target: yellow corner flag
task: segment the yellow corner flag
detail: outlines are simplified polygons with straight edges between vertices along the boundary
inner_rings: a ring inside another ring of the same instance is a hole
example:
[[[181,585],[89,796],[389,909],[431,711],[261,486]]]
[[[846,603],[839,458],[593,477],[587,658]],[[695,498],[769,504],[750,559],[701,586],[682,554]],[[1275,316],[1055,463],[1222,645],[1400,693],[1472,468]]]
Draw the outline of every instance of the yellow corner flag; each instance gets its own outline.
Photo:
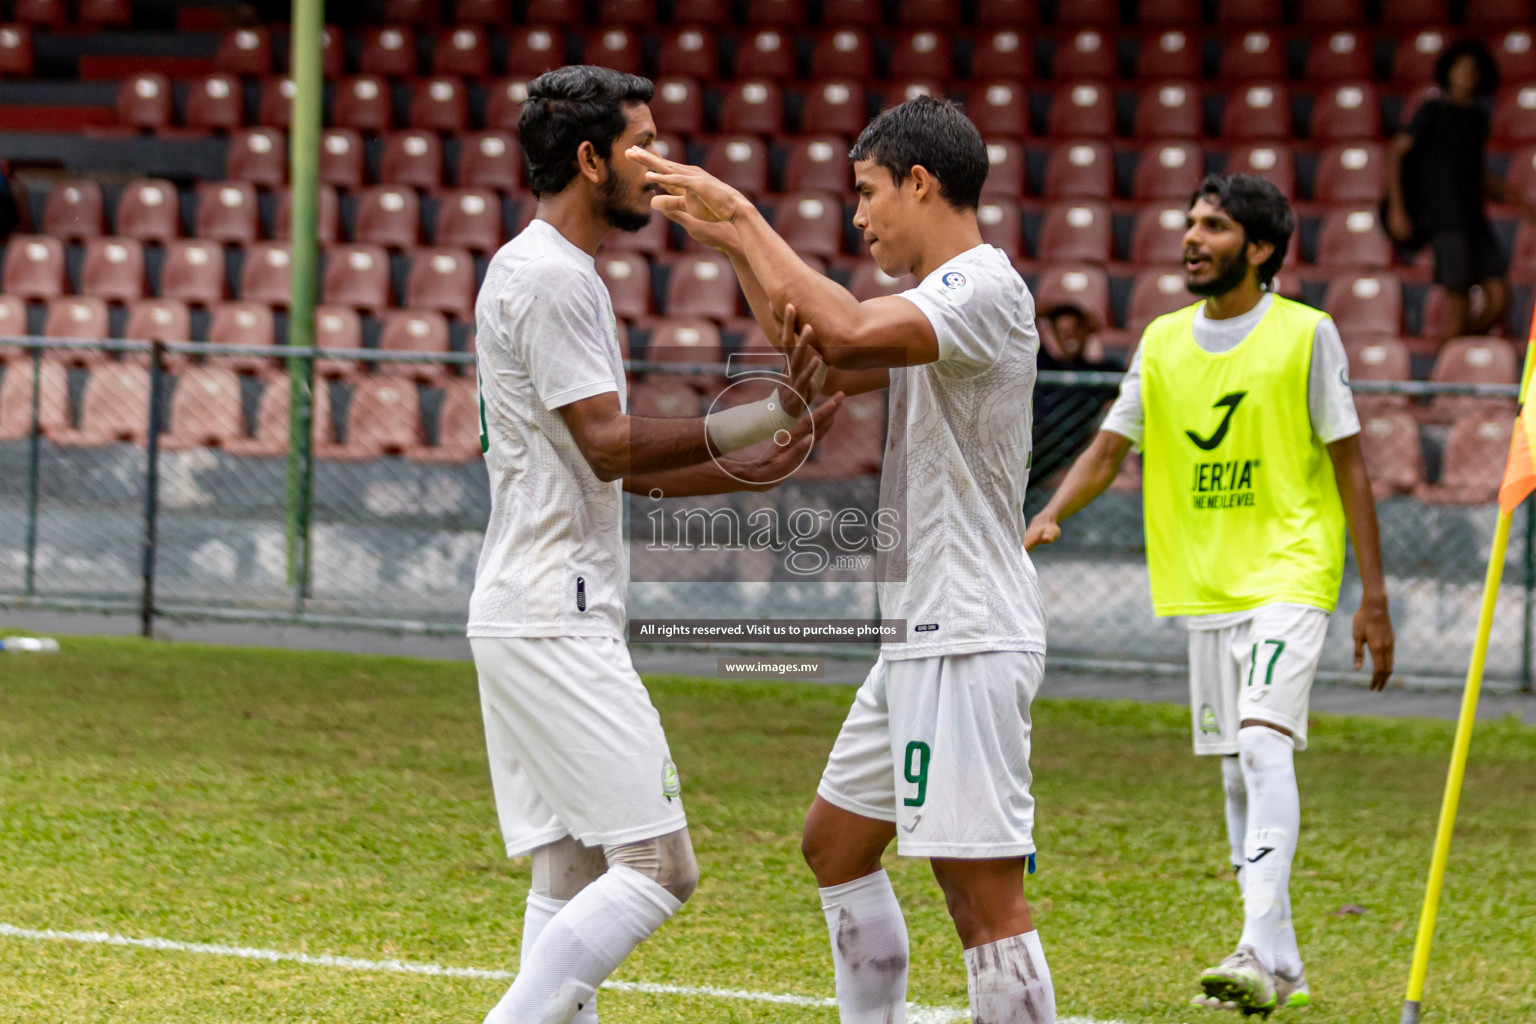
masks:
[[[1532,379],[1533,355],[1536,351],[1536,312],[1533,316],[1519,395],[1520,407],[1512,437],[1509,459],[1499,493],[1500,510],[1493,538],[1473,650],[1466,681],[1415,944],[1401,1024],[1418,1024],[1437,912],[1468,755],[1495,607],[1504,565],[1513,511],[1536,487],[1536,418],[1526,403]]]

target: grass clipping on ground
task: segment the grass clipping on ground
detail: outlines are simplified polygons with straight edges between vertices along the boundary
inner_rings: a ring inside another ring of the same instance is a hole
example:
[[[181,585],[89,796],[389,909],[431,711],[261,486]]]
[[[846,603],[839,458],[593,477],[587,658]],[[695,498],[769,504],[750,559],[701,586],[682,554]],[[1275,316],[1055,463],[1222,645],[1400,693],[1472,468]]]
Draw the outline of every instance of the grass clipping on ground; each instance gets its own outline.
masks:
[[[0,921],[23,928],[71,930],[495,969],[514,968],[528,864],[503,858],[488,779],[473,668],[470,664],[108,640],[71,640],[57,657],[0,657]],[[1025,883],[1049,957],[1062,1014],[1137,1022],[1225,1018],[1186,1006],[1199,971],[1231,950],[1242,922],[1227,855],[1218,765],[1190,754],[1187,711],[1179,707],[1041,699],[1035,706],[1034,765],[1040,871]],[[797,852],[800,822],[852,693],[851,688],[654,678],[648,681],[670,736],[704,878],[694,901],[618,970],[622,980],[829,996],[833,979],[816,889]],[[1452,735],[1452,723],[1318,716],[1299,766],[1304,828],[1292,885],[1294,915],[1321,1022],[1378,1022],[1397,1017]],[[479,1021],[504,988],[504,982],[377,974],[154,951],[0,938],[0,1021]],[[1426,1020],[1473,1022],[1536,1020],[1531,852],[1536,846],[1536,733],[1510,720],[1477,728],[1426,997]],[[967,996],[960,950],[926,863],[888,857],[912,937],[911,999],[930,1006],[964,1007]],[[833,1010],[606,991],[604,1018],[642,1024],[664,1021],[835,1021]]]

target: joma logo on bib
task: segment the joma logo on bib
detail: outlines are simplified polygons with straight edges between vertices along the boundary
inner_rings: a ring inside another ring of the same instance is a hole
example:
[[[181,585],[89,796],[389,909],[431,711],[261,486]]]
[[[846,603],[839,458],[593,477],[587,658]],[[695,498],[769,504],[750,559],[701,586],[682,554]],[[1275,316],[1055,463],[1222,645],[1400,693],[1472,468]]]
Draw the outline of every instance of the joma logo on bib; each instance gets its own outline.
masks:
[[[1239,391],[1228,394],[1214,403],[1213,408],[1225,407],[1226,411],[1215,431],[1209,438],[1203,438],[1191,430],[1186,430],[1186,434],[1197,447],[1205,451],[1212,451],[1224,440],[1238,406],[1246,395],[1247,391]]]

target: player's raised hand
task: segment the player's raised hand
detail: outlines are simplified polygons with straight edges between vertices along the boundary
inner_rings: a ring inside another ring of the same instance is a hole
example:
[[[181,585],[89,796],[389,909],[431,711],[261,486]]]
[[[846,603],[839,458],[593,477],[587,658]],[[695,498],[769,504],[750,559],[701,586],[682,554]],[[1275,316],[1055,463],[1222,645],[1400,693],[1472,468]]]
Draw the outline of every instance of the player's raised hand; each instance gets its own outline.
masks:
[[[652,151],[633,146],[625,152],[627,157],[647,168],[646,181],[662,186],[669,194],[655,196],[651,202],[654,210],[670,215],[670,211],[681,210],[702,221],[731,222],[739,211],[751,205],[743,194],[698,167],[671,161]]]
[[[1024,549],[1029,551],[1039,546],[1055,542],[1060,537],[1061,531],[1055,519],[1047,517],[1042,514],[1035,517],[1028,525],[1024,539]]]
[[[1359,671],[1363,666],[1365,648],[1369,648],[1373,669],[1370,689],[1377,691],[1384,689],[1393,671],[1395,637],[1386,599],[1364,599],[1353,620],[1354,658],[1354,668]]]
[[[787,304],[780,325],[780,334],[775,344],[787,357],[790,382],[787,395],[783,398],[785,411],[798,418],[803,417],[808,410],[809,405],[821,391],[826,379],[828,368],[810,342],[813,330],[809,324],[796,328],[797,312],[793,304]]]
[[[704,220],[694,216],[684,208],[672,209],[657,207],[653,199],[653,207],[686,231],[695,241],[730,255],[741,251],[740,235],[734,225],[721,221]],[[683,197],[659,196],[655,199],[673,200]]]
[[[813,446],[826,436],[844,397],[842,393],[838,392],[816,407],[809,416],[802,416],[790,431],[787,444],[770,443],[762,455],[752,459],[727,458],[721,461],[736,480],[757,482],[749,485],[749,489],[763,491],[770,489],[791,476],[804,462]]]

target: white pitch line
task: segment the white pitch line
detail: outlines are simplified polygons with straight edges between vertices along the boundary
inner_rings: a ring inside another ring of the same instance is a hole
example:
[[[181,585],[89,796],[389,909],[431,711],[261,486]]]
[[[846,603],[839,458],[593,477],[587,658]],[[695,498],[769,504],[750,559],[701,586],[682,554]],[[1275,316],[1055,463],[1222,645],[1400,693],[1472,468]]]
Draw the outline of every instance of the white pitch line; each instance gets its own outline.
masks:
[[[139,938],[92,931],[33,930],[0,922],[0,937],[37,941],[71,942],[238,958],[350,970],[509,981],[516,977],[512,971],[459,967],[395,960],[378,960],[323,954],[313,954],[183,941],[154,937]],[[609,980],[602,984],[604,989],[645,994],[711,998],[827,1009],[836,1009],[836,1000],[831,998],[730,989],[708,986],[690,986]],[[954,1024],[971,1018],[968,1009],[908,1004],[907,1024]],[[1118,1021],[1102,1021],[1081,1017],[1058,1018],[1058,1024],[1124,1024]]]

